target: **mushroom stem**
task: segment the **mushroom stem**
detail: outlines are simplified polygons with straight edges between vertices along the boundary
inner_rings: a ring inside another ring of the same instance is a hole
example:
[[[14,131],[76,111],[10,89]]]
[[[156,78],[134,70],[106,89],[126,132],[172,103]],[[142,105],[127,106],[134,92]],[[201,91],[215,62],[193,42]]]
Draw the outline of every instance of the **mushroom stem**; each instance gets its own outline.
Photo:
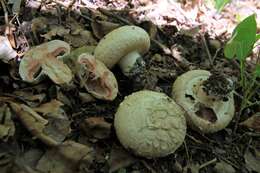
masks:
[[[131,71],[134,67],[138,59],[142,59],[141,55],[136,51],[135,51],[128,53],[125,57],[121,58],[120,62],[119,60],[119,65],[121,69],[124,74],[124,75],[129,76],[129,75]]]

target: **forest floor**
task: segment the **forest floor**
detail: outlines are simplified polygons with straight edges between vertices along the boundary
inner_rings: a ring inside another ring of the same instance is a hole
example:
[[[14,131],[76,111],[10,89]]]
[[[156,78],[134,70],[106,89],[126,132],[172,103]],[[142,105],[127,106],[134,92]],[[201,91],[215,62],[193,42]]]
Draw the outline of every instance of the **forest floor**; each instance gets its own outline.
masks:
[[[9,42],[9,50],[15,54],[4,62],[0,61],[0,173],[98,173],[102,172],[135,173],[207,173],[211,172],[222,173],[260,173],[260,107],[259,103],[260,93],[259,88],[249,102],[254,103],[240,111],[243,95],[242,90],[239,84],[240,78],[240,67],[238,61],[226,59],[222,48],[231,36],[233,30],[242,19],[253,13],[257,13],[257,21],[260,22],[260,0],[235,0],[225,6],[219,13],[210,2],[206,4],[199,0],[178,2],[167,0],[134,0],[130,1],[120,0],[41,0],[10,1],[1,0],[0,11],[0,59],[3,54],[5,37]],[[136,156],[130,151],[124,149],[118,140],[113,126],[114,116],[124,97],[143,89],[166,93],[170,98],[173,83],[178,76],[190,70],[201,69],[228,76],[234,83],[235,116],[226,128],[215,133],[205,134],[193,130],[188,127],[185,141],[176,152],[165,157],[149,159]],[[110,31],[124,25],[135,25],[144,28],[149,34],[151,41],[151,46],[148,52],[143,57],[146,63],[145,72],[127,78],[116,65],[112,70],[117,80],[119,93],[113,101],[108,101],[96,99],[84,89],[75,77],[72,84],[68,85],[56,84],[47,77],[34,84],[23,81],[20,76],[19,65],[25,54],[35,46],[53,40],[62,40],[68,43],[72,50],[85,46],[96,46],[101,38]],[[256,47],[248,59],[246,67],[249,79],[250,74],[259,60],[259,47]],[[260,30],[260,23],[258,23],[258,34]]]

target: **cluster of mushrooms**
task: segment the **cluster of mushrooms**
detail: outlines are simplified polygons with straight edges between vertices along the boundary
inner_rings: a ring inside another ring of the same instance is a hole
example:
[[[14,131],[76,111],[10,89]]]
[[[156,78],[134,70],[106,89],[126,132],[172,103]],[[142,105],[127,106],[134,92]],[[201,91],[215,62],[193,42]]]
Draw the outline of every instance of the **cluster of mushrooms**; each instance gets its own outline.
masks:
[[[127,149],[132,151],[134,154],[148,158],[162,157],[172,153],[183,144],[186,133],[186,122],[193,129],[205,133],[212,133],[225,128],[233,118],[234,114],[234,103],[232,90],[226,93],[225,99],[207,90],[207,82],[212,74],[208,71],[202,70],[191,70],[179,76],[173,84],[172,93],[172,98],[163,93],[146,90],[135,92],[125,98],[118,108],[114,120],[114,125],[117,136],[122,145]],[[21,78],[25,81],[32,83],[37,83],[47,76],[55,83],[60,85],[69,84],[76,76],[80,81],[80,86],[84,88],[96,98],[106,100],[113,100],[117,96],[118,90],[118,85],[114,74],[109,70],[118,63],[124,75],[128,76],[137,61],[142,61],[142,55],[146,53],[150,47],[150,38],[146,31],[139,27],[135,26],[124,26],[114,30],[106,35],[100,41],[96,47],[83,49],[75,53],[70,53],[70,47],[68,43],[58,40],[54,40],[40,45],[33,48],[25,54],[20,64],[19,71]]]

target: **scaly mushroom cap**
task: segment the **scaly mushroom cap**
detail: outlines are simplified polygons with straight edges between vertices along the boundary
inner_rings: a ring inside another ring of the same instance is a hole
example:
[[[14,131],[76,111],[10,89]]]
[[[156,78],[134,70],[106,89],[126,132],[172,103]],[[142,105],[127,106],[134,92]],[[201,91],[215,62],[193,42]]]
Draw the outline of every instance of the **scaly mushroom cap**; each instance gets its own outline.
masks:
[[[72,73],[68,66],[61,61],[58,57],[59,54],[64,53],[64,55],[69,54],[70,50],[70,48],[69,44],[63,41],[58,40],[54,40],[49,42],[48,42],[37,46],[31,49],[27,52],[26,53],[22,59],[19,66],[19,73],[22,79],[25,81],[33,83],[39,82],[43,77],[45,75],[47,75],[54,83],[59,84],[69,83],[72,79]]]
[[[101,39],[96,48],[94,54],[95,58],[96,58],[104,63],[109,69],[113,67],[121,58],[132,52],[138,52],[139,54],[143,54],[147,52],[149,50],[150,46],[150,39],[148,33],[143,29],[139,27],[135,26],[124,26],[119,28],[118,28],[109,33],[103,38]]]
[[[117,136],[120,141],[125,148],[131,150],[137,155],[143,156],[149,158],[158,157],[162,157],[172,153],[183,143],[185,137],[186,131],[186,123],[184,115],[184,111],[170,98],[165,94],[152,91],[141,91],[133,93],[129,96],[125,97],[124,101],[120,105],[115,115],[114,124]]]
[[[93,55],[85,53],[84,53],[80,55],[78,59],[78,63],[82,65],[78,72],[78,76],[80,79],[81,86],[84,86],[88,92],[89,92],[95,97],[99,99],[108,100],[114,100],[117,95],[118,91],[118,86],[117,81],[113,73],[100,61],[96,59]]]
[[[172,96],[175,101],[181,106],[183,107],[186,112],[186,118],[188,123],[193,129],[198,130],[205,133],[212,133],[220,130],[225,128],[229,123],[232,119],[234,115],[234,101],[232,92],[227,95],[227,101],[219,100],[214,97],[208,96],[203,91],[201,86],[204,81],[208,79],[211,74],[210,72],[203,70],[193,70],[183,74],[177,78],[173,85]]]

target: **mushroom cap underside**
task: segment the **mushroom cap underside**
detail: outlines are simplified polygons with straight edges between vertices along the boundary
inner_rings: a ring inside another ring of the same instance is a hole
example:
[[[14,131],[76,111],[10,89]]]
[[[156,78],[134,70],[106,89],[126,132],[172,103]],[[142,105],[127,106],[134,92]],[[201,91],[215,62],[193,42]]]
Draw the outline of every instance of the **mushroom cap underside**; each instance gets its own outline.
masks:
[[[193,70],[183,74],[177,78],[173,85],[172,94],[173,99],[186,111],[186,118],[188,123],[193,129],[198,130],[205,133],[212,133],[220,130],[225,128],[233,118],[235,110],[234,105],[233,93],[232,92],[227,95],[227,101],[219,100],[213,100],[215,99],[210,97],[206,98],[200,98],[197,94],[199,86],[204,81],[208,79],[211,74],[209,71],[203,70]]]

